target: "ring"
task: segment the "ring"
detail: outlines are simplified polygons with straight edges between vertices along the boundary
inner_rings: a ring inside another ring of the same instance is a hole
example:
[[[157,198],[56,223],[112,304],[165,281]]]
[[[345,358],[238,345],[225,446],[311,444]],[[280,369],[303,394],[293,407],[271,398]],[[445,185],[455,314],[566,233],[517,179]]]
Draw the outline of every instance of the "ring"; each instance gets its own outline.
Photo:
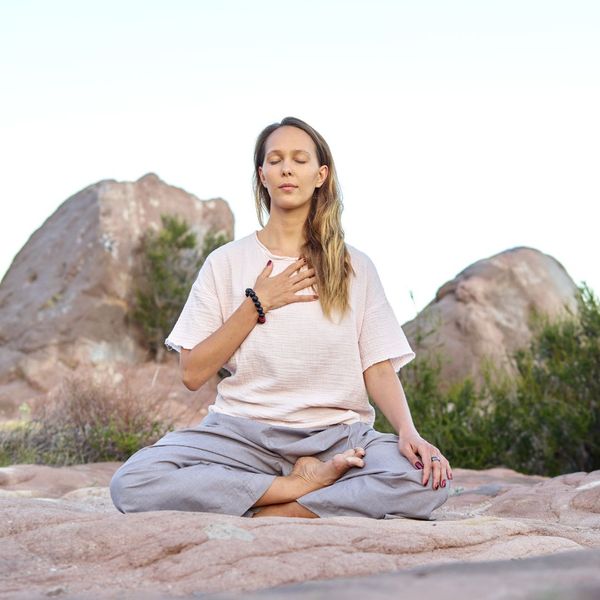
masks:
[[[433,462],[434,461],[438,461],[439,463],[440,459],[439,457],[434,455],[434,456],[431,457],[431,461]]]

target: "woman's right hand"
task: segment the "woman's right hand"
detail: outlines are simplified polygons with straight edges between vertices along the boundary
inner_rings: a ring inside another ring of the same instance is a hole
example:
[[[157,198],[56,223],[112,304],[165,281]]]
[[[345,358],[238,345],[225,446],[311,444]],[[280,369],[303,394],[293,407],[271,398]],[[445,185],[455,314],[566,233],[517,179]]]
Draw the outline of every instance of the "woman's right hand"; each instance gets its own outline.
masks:
[[[265,313],[271,310],[293,302],[308,302],[317,300],[319,295],[305,294],[296,294],[296,292],[316,283],[315,268],[310,268],[300,273],[300,269],[307,263],[301,257],[276,276],[270,277],[273,267],[273,262],[267,265],[259,275],[254,286],[254,290]]]

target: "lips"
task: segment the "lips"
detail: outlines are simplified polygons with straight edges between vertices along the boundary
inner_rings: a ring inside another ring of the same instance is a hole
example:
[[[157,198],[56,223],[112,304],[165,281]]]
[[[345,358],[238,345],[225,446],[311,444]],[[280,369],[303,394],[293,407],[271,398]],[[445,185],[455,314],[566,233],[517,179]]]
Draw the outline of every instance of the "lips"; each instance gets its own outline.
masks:
[[[297,186],[292,184],[284,184],[279,186],[280,189],[292,189],[297,188]]]

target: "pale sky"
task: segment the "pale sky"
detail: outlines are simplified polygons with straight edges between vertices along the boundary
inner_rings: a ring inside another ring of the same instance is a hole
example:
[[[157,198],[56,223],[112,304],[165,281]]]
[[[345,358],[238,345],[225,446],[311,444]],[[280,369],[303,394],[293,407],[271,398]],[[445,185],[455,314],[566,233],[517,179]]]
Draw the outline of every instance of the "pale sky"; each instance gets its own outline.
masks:
[[[347,242],[367,253],[373,260],[401,324],[430,302],[439,287],[473,262],[516,246],[530,246],[559,259],[577,284],[585,281],[600,295],[600,1],[406,1],[224,1],[0,0],[0,154],[3,193],[0,226],[0,277],[7,271],[15,254],[66,198],[102,179],[134,181],[149,171],[203,199],[224,197],[235,215],[235,239],[258,229],[251,189],[253,146],[261,128],[290,114],[305,120],[326,137],[336,162],[344,200],[343,224]]]

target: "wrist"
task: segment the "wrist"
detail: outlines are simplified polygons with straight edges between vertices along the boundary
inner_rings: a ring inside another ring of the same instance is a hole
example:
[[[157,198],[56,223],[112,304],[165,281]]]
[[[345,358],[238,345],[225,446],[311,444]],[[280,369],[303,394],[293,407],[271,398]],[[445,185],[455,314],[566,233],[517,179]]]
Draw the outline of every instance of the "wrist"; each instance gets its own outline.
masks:
[[[398,431],[399,435],[419,435],[419,434],[416,428],[413,423],[410,423],[406,424],[402,424],[399,428],[398,426]]]
[[[251,303],[253,308],[257,315],[257,323],[265,323],[266,321],[265,316],[266,310],[255,291],[251,288],[246,288],[245,293],[246,296]]]

